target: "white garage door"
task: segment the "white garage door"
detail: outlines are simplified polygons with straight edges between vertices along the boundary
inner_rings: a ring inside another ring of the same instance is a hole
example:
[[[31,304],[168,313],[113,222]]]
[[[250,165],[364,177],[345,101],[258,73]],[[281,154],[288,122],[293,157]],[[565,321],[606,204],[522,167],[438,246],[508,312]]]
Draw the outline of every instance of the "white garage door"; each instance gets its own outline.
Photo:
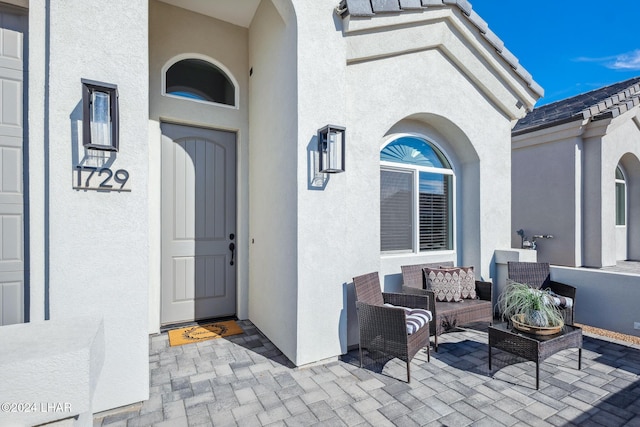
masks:
[[[26,27],[26,16],[0,10],[0,325],[24,322],[24,203],[23,180],[24,169],[23,148],[23,81],[24,43]]]

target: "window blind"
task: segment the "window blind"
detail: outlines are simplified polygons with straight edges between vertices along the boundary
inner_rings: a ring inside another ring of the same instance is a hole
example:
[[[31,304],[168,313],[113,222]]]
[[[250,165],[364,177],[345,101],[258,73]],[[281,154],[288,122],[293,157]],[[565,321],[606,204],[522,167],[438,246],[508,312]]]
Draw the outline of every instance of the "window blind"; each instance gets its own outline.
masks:
[[[419,208],[419,245],[421,251],[434,250],[443,250],[452,249],[451,228],[451,219],[450,186],[451,176],[431,173],[420,172],[420,187],[418,204]]]
[[[413,238],[412,212],[413,200],[412,191],[414,178],[412,171],[398,171],[381,169],[380,199],[381,201],[380,224],[381,238],[381,251],[391,251],[412,250],[413,246],[412,242]]]

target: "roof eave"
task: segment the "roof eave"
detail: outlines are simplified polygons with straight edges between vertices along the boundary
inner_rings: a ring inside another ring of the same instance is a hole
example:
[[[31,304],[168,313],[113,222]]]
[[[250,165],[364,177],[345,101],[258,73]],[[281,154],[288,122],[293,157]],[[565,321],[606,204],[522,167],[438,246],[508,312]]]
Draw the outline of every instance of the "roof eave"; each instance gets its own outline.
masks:
[[[582,121],[584,120],[581,114],[557,120],[540,124],[525,128],[520,129],[512,132],[512,136],[518,136],[534,132],[568,123],[576,121]]]
[[[380,9],[375,10],[370,0],[341,0],[336,9],[337,14],[344,19],[350,16],[356,18],[370,18],[379,14],[397,14],[403,11],[423,11],[430,8],[439,7],[455,6],[461,10],[463,15],[478,29],[481,35],[496,51],[520,79],[524,81],[536,100],[544,96],[544,90],[541,85],[534,81],[532,76],[520,63],[515,55],[505,48],[504,43],[494,32],[490,30],[488,24],[472,9],[472,5],[466,0],[381,0],[374,4]],[[533,104],[526,109],[532,111]]]

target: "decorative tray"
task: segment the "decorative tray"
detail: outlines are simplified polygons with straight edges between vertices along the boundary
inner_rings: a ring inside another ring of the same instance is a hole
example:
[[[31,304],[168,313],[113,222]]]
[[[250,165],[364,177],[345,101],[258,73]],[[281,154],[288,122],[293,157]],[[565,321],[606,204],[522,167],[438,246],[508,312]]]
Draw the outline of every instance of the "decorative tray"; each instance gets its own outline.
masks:
[[[518,314],[513,316],[512,316],[511,320],[513,324],[514,328],[526,333],[538,335],[551,335],[558,334],[562,329],[564,325],[555,326],[551,327],[539,327],[526,324],[523,322],[524,314]]]

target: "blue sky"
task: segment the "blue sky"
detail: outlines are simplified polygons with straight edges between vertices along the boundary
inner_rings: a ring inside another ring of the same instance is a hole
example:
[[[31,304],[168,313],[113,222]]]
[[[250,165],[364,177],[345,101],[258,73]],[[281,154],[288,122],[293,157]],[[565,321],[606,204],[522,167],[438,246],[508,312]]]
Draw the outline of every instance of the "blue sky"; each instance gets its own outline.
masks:
[[[537,107],[640,75],[640,31],[637,18],[639,0],[566,0],[544,1],[522,0],[470,0],[474,10],[488,23],[490,29],[504,41],[505,45],[519,60],[524,67],[545,90],[545,96],[538,101]]]

